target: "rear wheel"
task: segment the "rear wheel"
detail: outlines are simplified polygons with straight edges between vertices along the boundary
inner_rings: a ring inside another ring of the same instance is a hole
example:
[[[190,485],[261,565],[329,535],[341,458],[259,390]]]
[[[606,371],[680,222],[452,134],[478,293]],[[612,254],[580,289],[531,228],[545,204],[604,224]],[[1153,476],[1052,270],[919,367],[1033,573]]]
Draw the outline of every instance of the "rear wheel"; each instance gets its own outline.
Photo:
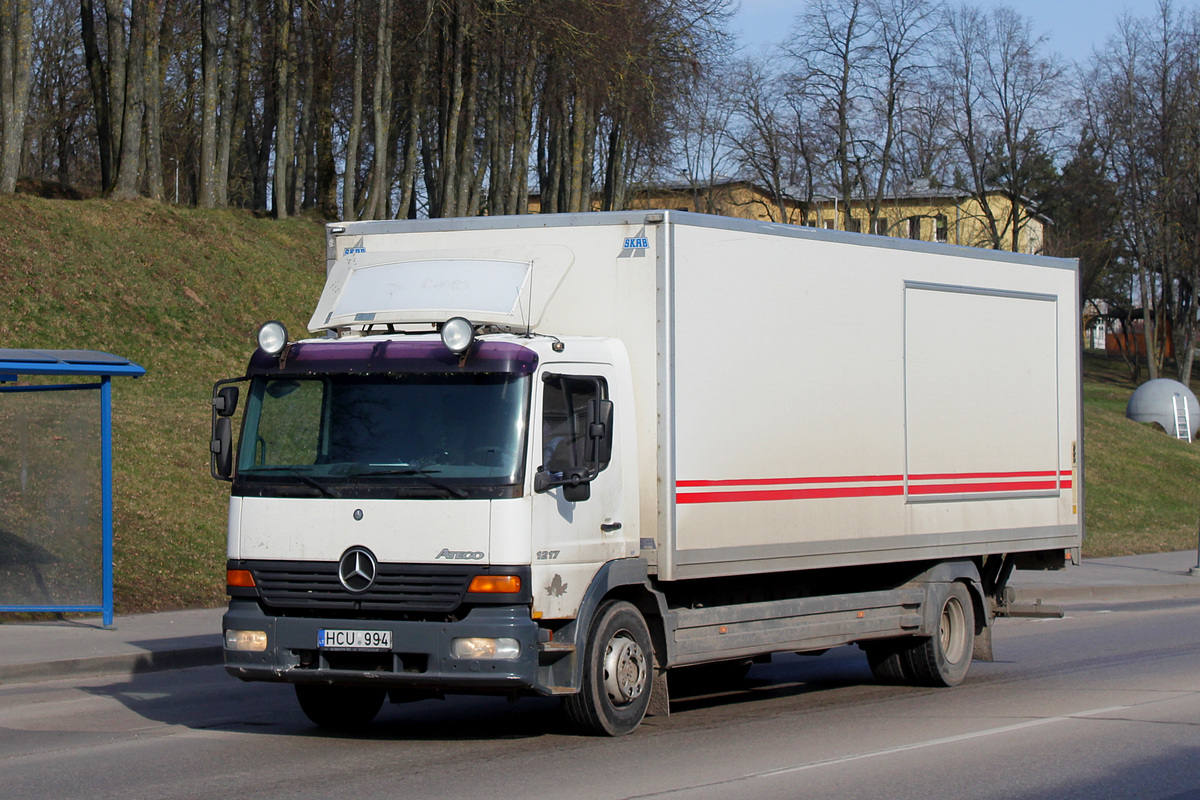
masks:
[[[864,643],[863,647],[871,670],[878,682],[889,684],[908,684],[911,680],[906,663],[906,652],[911,643],[910,639],[892,639],[875,642]]]
[[[599,609],[585,647],[583,680],[579,693],[564,698],[564,707],[568,715],[577,726],[591,733],[613,736],[625,735],[635,730],[644,717],[650,701],[653,664],[653,652],[648,628],[642,615],[631,603],[611,600]]]
[[[386,693],[383,689],[367,687],[314,684],[295,684],[296,694],[302,710],[312,722],[326,729],[345,732],[356,730],[370,723],[380,710]]]
[[[911,680],[919,685],[950,687],[958,685],[965,678],[972,659],[975,633],[973,606],[969,591],[963,583],[956,582],[948,585],[939,598],[940,610],[937,629],[932,637],[918,639],[907,653],[907,665],[911,670]]]

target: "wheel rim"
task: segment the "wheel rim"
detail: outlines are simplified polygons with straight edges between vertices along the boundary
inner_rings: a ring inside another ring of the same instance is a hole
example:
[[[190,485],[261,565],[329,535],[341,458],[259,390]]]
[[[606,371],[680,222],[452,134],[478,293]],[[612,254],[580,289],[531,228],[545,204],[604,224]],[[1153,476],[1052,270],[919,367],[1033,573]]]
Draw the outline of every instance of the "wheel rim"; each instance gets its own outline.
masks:
[[[956,597],[949,597],[943,608],[939,637],[942,651],[948,663],[956,664],[961,662],[965,655],[967,637],[966,632],[966,617],[961,601]]]
[[[648,673],[645,653],[628,631],[620,630],[611,638],[606,647],[604,661],[604,684],[608,697],[615,706],[624,706],[638,698],[646,688]]]

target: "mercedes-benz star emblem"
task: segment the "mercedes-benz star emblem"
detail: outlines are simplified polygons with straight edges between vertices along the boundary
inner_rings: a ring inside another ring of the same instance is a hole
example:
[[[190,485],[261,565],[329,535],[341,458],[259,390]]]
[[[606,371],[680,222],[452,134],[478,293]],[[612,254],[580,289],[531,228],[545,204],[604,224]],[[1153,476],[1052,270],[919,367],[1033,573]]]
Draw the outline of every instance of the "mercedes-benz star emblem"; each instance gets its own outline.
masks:
[[[342,585],[351,593],[362,593],[371,587],[375,581],[377,569],[377,559],[367,548],[355,546],[347,550],[340,559],[338,567],[338,576]]]

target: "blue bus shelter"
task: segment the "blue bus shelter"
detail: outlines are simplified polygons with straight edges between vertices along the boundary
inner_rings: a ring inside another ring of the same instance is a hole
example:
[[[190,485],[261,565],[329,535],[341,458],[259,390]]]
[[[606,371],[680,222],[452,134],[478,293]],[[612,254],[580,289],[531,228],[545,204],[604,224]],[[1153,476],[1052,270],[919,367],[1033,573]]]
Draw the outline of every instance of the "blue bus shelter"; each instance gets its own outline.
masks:
[[[113,524],[112,377],[145,375],[144,368],[120,356],[93,350],[0,349],[0,612],[65,612],[100,613],[107,628],[113,623]],[[61,376],[65,381],[11,386],[24,376]],[[99,475],[94,475],[97,459]]]

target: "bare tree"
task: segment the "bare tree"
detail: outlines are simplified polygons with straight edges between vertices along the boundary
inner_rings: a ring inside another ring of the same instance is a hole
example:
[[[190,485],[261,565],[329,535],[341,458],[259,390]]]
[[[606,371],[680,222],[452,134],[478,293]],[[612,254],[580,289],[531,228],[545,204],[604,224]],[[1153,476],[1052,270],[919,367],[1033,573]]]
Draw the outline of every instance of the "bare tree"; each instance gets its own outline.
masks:
[[[867,91],[870,102],[870,122],[867,128],[876,132],[867,148],[871,155],[869,165],[859,172],[870,231],[874,231],[885,194],[891,187],[898,158],[903,121],[909,108],[919,108],[919,98],[926,93],[927,78],[931,70],[928,55],[928,45],[941,7],[930,0],[869,0],[867,10],[872,32],[872,76]]]
[[[783,83],[770,73],[762,59],[746,59],[737,65],[732,74],[734,127],[730,138],[743,172],[767,189],[769,204],[763,207],[769,220],[780,222],[791,221],[789,213],[790,188],[793,182],[795,155],[790,134],[795,123],[804,124],[792,116],[785,95],[779,88]]]
[[[1095,140],[1108,143],[1107,156],[1122,208],[1121,220],[1124,244],[1135,266],[1137,296],[1141,306],[1149,375],[1153,380],[1162,373],[1168,335],[1173,335],[1179,380],[1189,381],[1193,364],[1200,291],[1200,61],[1200,20],[1195,12],[1180,13],[1170,0],[1160,0],[1155,16],[1143,20],[1125,16],[1116,35],[1094,61],[1088,81],[1089,132]]]
[[[842,229],[846,229],[856,188],[860,186],[868,157],[869,140],[862,126],[864,111],[869,104],[870,69],[875,33],[868,11],[868,0],[814,0],[800,18],[795,32],[785,46],[796,67],[791,82],[816,102],[818,107],[817,117],[827,129],[826,137],[831,144],[831,182],[842,203]]]
[[[712,71],[701,75],[683,96],[676,110],[673,125],[677,153],[676,160],[692,197],[692,210],[703,213],[717,213],[719,207],[714,188],[718,179],[729,175],[737,167],[735,145],[731,138],[734,107],[732,88],[732,72]]]
[[[1021,234],[1030,218],[1030,192],[1037,163],[1058,147],[1057,138],[1066,121],[1062,113],[1063,68],[1055,57],[1044,54],[1045,38],[1033,36],[1029,20],[1002,6],[986,17],[974,8],[960,6],[947,14],[946,25],[949,35],[941,60],[941,81],[955,106],[949,116],[959,169],[954,183],[974,198],[989,239],[986,243],[993,248],[1018,250]],[[998,189],[1007,201],[1004,209],[994,208],[989,197]]]

